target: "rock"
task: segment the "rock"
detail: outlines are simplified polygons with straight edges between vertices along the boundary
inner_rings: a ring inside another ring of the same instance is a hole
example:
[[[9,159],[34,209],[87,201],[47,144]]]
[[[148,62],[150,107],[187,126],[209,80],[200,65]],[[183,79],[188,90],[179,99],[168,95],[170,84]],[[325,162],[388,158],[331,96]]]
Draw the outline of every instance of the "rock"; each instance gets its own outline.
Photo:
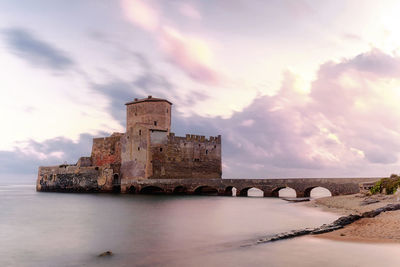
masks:
[[[112,251],[106,251],[98,255],[98,257],[111,256],[113,255]]]
[[[352,223],[357,220],[361,218],[361,216],[360,215],[356,215],[350,214],[352,215],[344,216],[343,216],[339,218],[333,222],[333,225],[340,226],[344,226]]]
[[[380,200],[372,199],[367,199],[363,201],[359,204],[363,206],[371,204],[380,202]]]
[[[310,198],[306,197],[302,198],[293,198],[285,197],[280,199],[290,202],[301,202],[310,201]]]
[[[361,215],[357,215],[351,214],[347,216],[343,216],[339,218],[330,224],[323,224],[322,226],[315,228],[307,228],[299,230],[293,230],[289,232],[285,232],[261,239],[259,239],[255,244],[266,243],[296,237],[309,234],[314,235],[322,234],[340,229],[347,225],[352,223],[362,218],[371,218],[376,216],[383,212],[396,210],[400,210],[400,204],[388,204],[387,206],[383,207],[367,212],[365,212]],[[340,236],[345,236],[345,234],[341,233]]]

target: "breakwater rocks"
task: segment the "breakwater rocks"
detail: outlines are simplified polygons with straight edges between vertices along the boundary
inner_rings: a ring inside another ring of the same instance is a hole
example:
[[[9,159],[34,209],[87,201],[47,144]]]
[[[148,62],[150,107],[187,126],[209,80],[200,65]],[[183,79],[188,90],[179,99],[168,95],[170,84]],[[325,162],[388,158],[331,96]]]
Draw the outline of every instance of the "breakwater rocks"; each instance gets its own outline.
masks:
[[[341,217],[336,220],[330,224],[325,224],[319,227],[315,228],[307,228],[299,230],[295,230],[274,235],[259,239],[256,243],[244,245],[245,246],[249,246],[253,245],[260,244],[297,237],[307,235],[314,235],[321,234],[334,231],[343,228],[343,227],[352,223],[362,218],[372,218],[379,215],[380,213],[388,211],[400,210],[400,204],[389,204],[385,206],[371,211],[365,212],[360,215],[353,215],[353,214],[346,216]]]

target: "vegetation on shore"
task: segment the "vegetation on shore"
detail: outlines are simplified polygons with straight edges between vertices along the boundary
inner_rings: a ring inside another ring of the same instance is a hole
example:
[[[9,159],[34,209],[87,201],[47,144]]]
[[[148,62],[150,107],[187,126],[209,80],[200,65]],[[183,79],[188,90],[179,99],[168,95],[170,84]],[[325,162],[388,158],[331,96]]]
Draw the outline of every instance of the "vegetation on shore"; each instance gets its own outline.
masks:
[[[388,194],[394,194],[397,190],[400,185],[400,176],[396,175],[397,174],[393,174],[388,178],[383,178],[381,179],[377,182],[375,184],[370,190],[371,194],[383,193]]]

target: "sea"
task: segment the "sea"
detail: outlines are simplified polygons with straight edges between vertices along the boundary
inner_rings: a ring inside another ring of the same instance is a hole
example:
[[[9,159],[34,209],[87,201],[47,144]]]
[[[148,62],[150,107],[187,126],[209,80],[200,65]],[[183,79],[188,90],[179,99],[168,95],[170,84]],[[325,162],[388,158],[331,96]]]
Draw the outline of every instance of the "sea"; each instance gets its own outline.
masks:
[[[0,188],[0,266],[178,266],[308,266],[400,266],[400,245],[363,243],[333,241],[309,236],[263,244],[256,244],[258,239],[274,234],[291,230],[313,227],[334,221],[339,215],[306,206],[302,203],[291,203],[278,198],[259,198],[255,192],[252,197],[208,196],[170,196],[148,195],[53,193],[36,192],[34,185],[2,184]],[[99,253],[112,250],[113,256],[98,257]]]

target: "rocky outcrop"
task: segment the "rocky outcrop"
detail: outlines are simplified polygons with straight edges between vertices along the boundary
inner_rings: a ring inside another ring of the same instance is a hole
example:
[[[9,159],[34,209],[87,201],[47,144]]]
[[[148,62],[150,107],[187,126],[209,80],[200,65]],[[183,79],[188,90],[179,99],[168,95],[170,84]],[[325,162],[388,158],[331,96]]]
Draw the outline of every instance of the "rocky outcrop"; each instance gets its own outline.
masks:
[[[307,235],[314,235],[321,234],[334,231],[343,228],[343,227],[352,223],[362,218],[372,218],[379,215],[380,213],[388,211],[400,210],[400,204],[389,204],[385,206],[371,211],[365,212],[360,215],[353,215],[353,214],[346,216],[341,217],[336,220],[330,224],[325,224],[319,227],[315,228],[307,228],[299,230],[295,230],[287,232],[277,234],[260,239],[256,243],[244,245],[248,246],[265,243],[281,240],[302,236]]]

